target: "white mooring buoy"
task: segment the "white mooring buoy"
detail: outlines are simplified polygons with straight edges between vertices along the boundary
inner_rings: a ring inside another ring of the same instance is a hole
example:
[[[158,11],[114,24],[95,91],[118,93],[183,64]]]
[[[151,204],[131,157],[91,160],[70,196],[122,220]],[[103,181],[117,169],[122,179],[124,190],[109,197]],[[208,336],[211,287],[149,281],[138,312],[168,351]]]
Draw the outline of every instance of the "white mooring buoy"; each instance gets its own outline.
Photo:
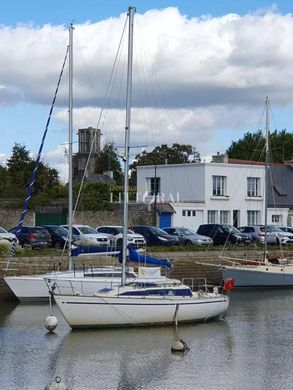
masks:
[[[56,377],[54,381],[55,382],[50,383],[46,386],[44,390],[70,390],[70,389],[63,381],[62,383],[61,377],[57,376]]]
[[[47,317],[45,321],[45,325],[46,329],[50,331],[51,332],[55,330],[58,324],[57,316],[56,318],[54,315],[51,315],[47,316]]]

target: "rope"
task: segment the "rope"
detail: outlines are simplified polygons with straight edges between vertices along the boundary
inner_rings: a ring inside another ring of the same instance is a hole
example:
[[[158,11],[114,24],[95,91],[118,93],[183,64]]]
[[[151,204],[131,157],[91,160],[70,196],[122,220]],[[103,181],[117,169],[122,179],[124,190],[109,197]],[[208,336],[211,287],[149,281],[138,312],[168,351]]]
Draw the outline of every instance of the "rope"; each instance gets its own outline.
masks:
[[[9,266],[13,259],[17,243],[17,239],[20,233],[23,223],[24,219],[26,215],[29,203],[32,193],[34,184],[36,179],[38,168],[40,164],[40,160],[43,147],[47,133],[54,107],[61,80],[65,66],[67,57],[69,51],[69,47],[67,47],[65,56],[60,74],[52,102],[49,114],[44,133],[42,139],[37,158],[35,162],[35,166],[30,179],[30,183],[27,189],[27,192],[23,208],[17,227],[16,233],[16,237],[13,241],[8,258],[7,265],[5,271],[6,273],[9,267]]]

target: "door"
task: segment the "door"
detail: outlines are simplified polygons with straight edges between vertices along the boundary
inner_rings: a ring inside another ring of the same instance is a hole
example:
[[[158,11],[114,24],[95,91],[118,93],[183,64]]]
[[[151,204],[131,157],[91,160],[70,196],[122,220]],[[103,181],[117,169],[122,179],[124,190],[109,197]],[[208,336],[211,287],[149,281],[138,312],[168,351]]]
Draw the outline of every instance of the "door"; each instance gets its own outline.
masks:
[[[161,228],[170,227],[171,225],[171,215],[173,214],[169,213],[162,213],[160,214],[160,218],[159,227]]]
[[[49,225],[62,225],[67,223],[67,218],[66,214],[52,213],[36,213],[36,226]]]
[[[233,210],[233,226],[237,228],[239,226],[240,216],[240,210]]]

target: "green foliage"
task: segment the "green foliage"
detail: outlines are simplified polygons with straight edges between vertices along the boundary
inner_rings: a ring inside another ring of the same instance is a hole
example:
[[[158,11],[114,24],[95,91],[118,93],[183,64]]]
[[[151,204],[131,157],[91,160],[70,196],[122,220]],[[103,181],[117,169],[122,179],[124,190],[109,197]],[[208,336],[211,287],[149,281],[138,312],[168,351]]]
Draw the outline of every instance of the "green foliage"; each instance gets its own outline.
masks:
[[[116,153],[113,143],[109,142],[104,145],[103,150],[101,150],[97,159],[97,173],[101,174],[105,171],[109,171],[109,170],[113,171],[113,177],[117,185],[121,185],[123,182],[123,174],[119,159]]]
[[[265,137],[260,129],[259,131],[253,133],[247,132],[242,139],[232,142],[226,153],[228,157],[233,158],[247,160],[265,161]],[[283,163],[287,160],[291,160],[293,156],[293,134],[284,129],[279,132],[276,130],[270,134],[269,142],[270,144],[270,161],[276,163]]]
[[[0,179],[1,183],[0,188],[0,195],[4,197],[24,197],[36,162],[29,156],[29,152],[24,145],[21,145],[16,142],[13,148],[11,156],[7,161],[7,167],[5,168],[1,167],[0,172]],[[33,194],[39,194],[50,189],[55,186],[59,185],[59,179],[57,170],[48,167],[45,163],[41,162],[38,168]]]
[[[196,148],[191,145],[188,145],[175,143],[170,147],[165,144],[156,147],[150,152],[143,151],[142,153],[137,154],[133,162],[130,167],[131,173],[131,182],[133,185],[136,184],[136,167],[146,165],[159,165],[167,163],[170,164],[178,164],[196,162],[200,162],[200,155],[197,151]]]
[[[37,206],[43,206],[52,204],[52,202],[60,201],[64,200],[64,204],[67,200],[68,196],[68,190],[66,185],[59,184],[55,186],[47,190],[48,191],[41,192],[31,198],[29,208],[33,208]]]
[[[3,193],[7,184],[7,168],[1,165],[0,166],[0,196]]]
[[[106,184],[100,184],[84,183],[83,186],[78,208],[80,210],[89,210],[93,211],[100,210],[111,210],[111,203],[109,203],[110,199],[110,186],[112,185]],[[73,188],[74,201],[76,200],[79,188],[76,184]]]

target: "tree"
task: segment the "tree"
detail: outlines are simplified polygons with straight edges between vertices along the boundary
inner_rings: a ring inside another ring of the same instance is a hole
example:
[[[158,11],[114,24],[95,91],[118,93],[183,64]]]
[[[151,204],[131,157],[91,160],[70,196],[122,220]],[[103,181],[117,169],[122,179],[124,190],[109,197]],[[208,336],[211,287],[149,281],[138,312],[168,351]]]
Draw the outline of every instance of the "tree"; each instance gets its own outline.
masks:
[[[6,182],[4,192],[10,196],[23,196],[26,192],[35,165],[35,161],[29,156],[29,152],[24,145],[21,145],[16,142],[13,148],[11,156],[7,161]],[[34,186],[34,194],[47,191],[53,187],[59,185],[59,178],[57,170],[50,168],[44,163],[40,162],[37,173],[36,180]]]
[[[134,185],[136,184],[136,167],[144,165],[158,165],[167,163],[170,164],[180,164],[185,163],[200,162],[200,155],[196,149],[196,148],[190,145],[174,143],[171,147],[165,144],[156,147],[150,152],[143,151],[141,154],[137,154],[133,162],[130,167],[131,171],[131,184]]]
[[[231,145],[226,151],[227,157],[248,160],[265,161],[265,137],[261,130],[258,131],[253,133],[249,132],[245,133],[244,137],[237,141],[232,141]],[[269,141],[270,145],[270,161],[276,163],[283,163],[287,160],[291,160],[293,156],[293,134],[284,129],[278,132],[277,130],[271,133]]]
[[[119,159],[117,155],[115,150],[114,143],[110,142],[105,144],[103,148],[100,152],[97,159],[97,165],[96,163],[97,169],[97,173],[101,174],[105,171],[109,171],[109,170],[113,171],[113,177],[116,182],[116,184],[121,185],[123,181],[123,174]]]
[[[0,196],[4,193],[7,181],[7,168],[1,165],[0,166]]]

